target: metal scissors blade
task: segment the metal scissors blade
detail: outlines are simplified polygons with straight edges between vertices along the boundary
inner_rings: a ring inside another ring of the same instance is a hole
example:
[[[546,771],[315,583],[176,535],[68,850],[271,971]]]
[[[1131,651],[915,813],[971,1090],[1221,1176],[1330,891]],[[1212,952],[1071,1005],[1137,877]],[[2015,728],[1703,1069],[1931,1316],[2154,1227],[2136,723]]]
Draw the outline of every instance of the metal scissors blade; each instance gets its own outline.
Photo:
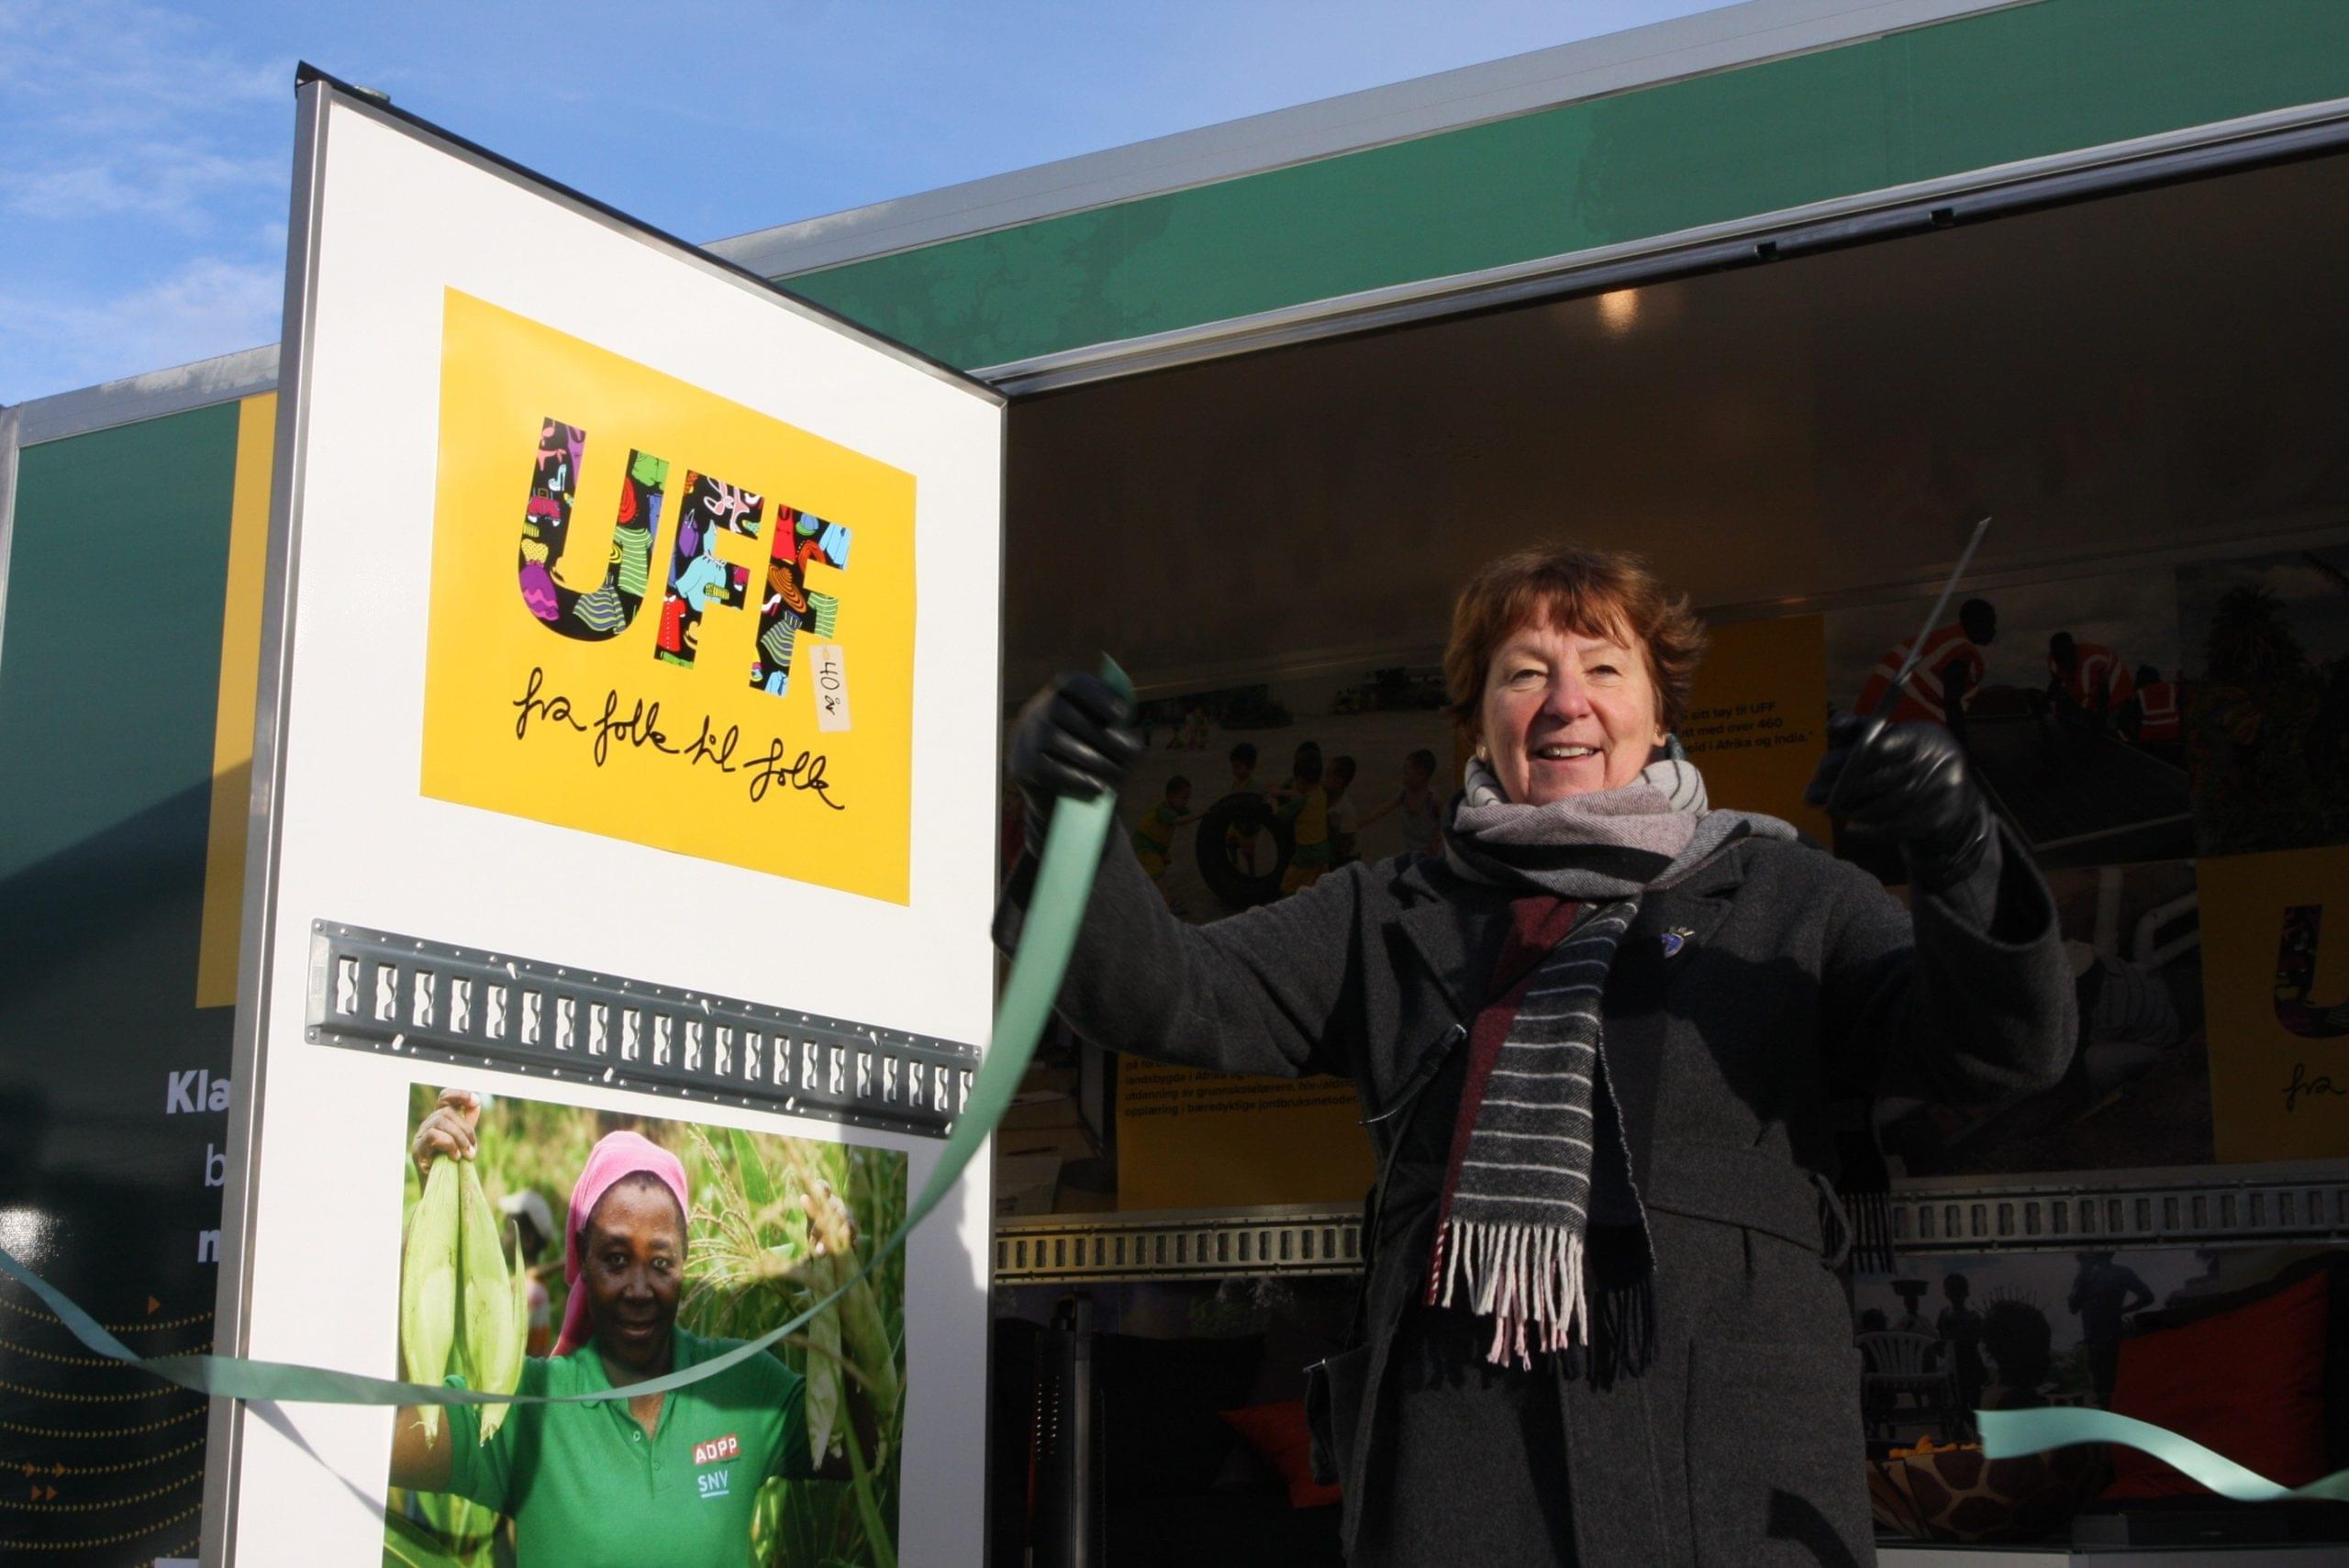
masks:
[[[1871,717],[1887,717],[1898,704],[1908,680],[1920,663],[1929,640],[1993,518],[1987,514],[1976,522],[1967,541],[1907,654]],[[1829,817],[1836,816],[1843,785],[1851,772],[1849,762],[1837,775],[1821,809]]]
[[[1993,518],[1987,514],[1978,520],[1951,573],[1879,705],[1878,714],[1888,713],[1898,698],[1900,691],[1921,661],[1930,638]]]

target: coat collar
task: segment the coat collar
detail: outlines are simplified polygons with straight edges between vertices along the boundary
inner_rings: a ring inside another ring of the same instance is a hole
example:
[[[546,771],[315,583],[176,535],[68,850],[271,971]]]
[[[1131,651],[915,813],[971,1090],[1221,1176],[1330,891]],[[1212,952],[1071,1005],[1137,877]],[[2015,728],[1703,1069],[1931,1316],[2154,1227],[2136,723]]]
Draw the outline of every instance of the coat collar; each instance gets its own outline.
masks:
[[[1747,856],[1741,851],[1744,839],[1732,840],[1710,860],[1682,882],[1667,891],[1665,896],[1684,896],[1720,901],[1731,897],[1745,879]]]
[[[1497,915],[1505,914],[1506,906],[1496,890],[1457,876],[1436,856],[1413,857],[1394,884],[1400,907],[1393,921],[1443,994],[1458,1021],[1465,1023],[1482,1001],[1490,966],[1488,928]],[[1484,958],[1486,973],[1479,973],[1478,959]]]

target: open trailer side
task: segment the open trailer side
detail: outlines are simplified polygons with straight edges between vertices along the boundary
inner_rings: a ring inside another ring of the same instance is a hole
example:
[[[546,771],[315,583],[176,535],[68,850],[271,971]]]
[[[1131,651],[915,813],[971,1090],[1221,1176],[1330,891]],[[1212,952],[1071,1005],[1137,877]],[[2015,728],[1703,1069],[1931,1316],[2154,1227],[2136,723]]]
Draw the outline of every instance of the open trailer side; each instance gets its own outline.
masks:
[[[2155,670],[2209,675],[2193,629],[2226,575],[2338,557],[2349,527],[2349,312],[2331,280],[2349,245],[2349,10],[2325,3],[2051,0],[2027,4],[1764,2],[724,242],[712,249],[1008,392],[1006,695],[1097,646],[1118,649],[1161,703],[1256,687],[1361,715],[1440,644],[1447,575],[1531,527],[1645,549],[1723,628],[1817,622],[1803,674],[1836,703],[1939,578],[1975,506],[2000,516],[1972,591],[1999,604],[2018,687],[2074,616],[2172,629]],[[0,926],[13,958],[0,996],[0,1094],[16,1125],[8,1246],[157,1351],[209,1338],[235,973],[275,352],[266,349],[7,409],[0,538]],[[2138,755],[2058,777],[2023,695],[1981,728],[2003,804],[2072,889],[2090,963],[2205,964],[2201,1101],[2169,1077],[2145,1118],[2203,1116],[2201,1140],[1991,1169],[1924,1138],[1888,1212],[1904,1249],[1949,1256],[2133,1245],[2240,1247],[2317,1243],[2349,1230],[2348,1142],[2294,1142],[2323,1099],[2294,1097],[2292,1119],[2245,1110],[2282,1059],[2261,1057],[2230,1087],[2225,1029],[2258,1025],[2273,987],[2278,854],[2332,872],[2337,843],[2286,841],[2270,824],[2197,822],[2185,770]],[[1007,1284],[1320,1272],[1351,1255],[1342,1204],[1174,1216],[1041,1216],[1003,1229],[996,1263]],[[120,1421],[108,1373],[37,1368],[7,1348],[8,1379],[58,1392],[111,1459],[152,1463],[159,1487],[87,1561],[144,1562],[194,1538],[202,1402],[162,1395]],[[10,1396],[8,1419],[57,1430],[58,1405]],[[2009,1132],[2018,1151],[2062,1142],[2061,1122]]]

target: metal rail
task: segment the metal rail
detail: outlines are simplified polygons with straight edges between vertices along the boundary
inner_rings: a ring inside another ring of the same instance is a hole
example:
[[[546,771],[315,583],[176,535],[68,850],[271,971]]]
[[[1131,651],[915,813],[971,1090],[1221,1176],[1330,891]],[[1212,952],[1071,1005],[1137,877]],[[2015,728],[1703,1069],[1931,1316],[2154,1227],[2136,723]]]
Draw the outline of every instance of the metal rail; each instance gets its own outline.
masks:
[[[914,1134],[943,1138],[966,1104],[979,1052],[972,1046],[859,1023],[318,920],[313,924],[306,1037],[310,1042],[418,1057],[473,1068],[615,1086]]]
[[[1118,1215],[1034,1217],[999,1221],[996,1229],[994,1279],[997,1284],[1086,1281],[1199,1280],[1240,1276],[1347,1274],[1360,1267],[1360,1211],[1315,1206],[1224,1211],[1156,1211]]]
[[[1892,1231],[1897,1251],[1906,1258],[2035,1251],[2109,1251],[2172,1246],[2321,1245],[2349,1241],[2349,1170],[2252,1166],[2223,1170],[2100,1173],[1907,1184],[1891,1195]],[[1105,1215],[1025,1217],[997,1221],[993,1277],[997,1285],[1345,1274],[1360,1268],[1359,1211],[1309,1205],[1220,1211],[1161,1211]]]
[[[2349,1170],[2286,1166],[2246,1166],[2117,1173],[2091,1173],[1907,1184],[1892,1194],[1892,1237],[1901,1253],[1943,1254],[2031,1251],[2105,1251],[2163,1246],[2235,1246],[2330,1243],[2349,1240]]]

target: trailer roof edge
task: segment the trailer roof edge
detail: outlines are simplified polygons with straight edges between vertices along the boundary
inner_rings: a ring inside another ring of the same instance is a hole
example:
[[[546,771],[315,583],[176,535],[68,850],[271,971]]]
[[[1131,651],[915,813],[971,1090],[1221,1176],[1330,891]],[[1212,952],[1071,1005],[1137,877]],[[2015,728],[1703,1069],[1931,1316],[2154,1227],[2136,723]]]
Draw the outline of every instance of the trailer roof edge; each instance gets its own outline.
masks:
[[[279,348],[272,344],[27,401],[16,406],[22,410],[18,441],[28,447],[114,427],[172,415],[275,389]]]
[[[977,367],[972,373],[1018,397],[1254,352],[1578,294],[1637,286],[1973,221],[2299,157],[2336,154],[2349,147],[2349,96],[1839,197],[1683,231],[1343,295]]]
[[[2032,0],[1746,0],[1714,10],[1069,158],[713,241],[705,249],[765,276],[784,277],[1434,134],[1594,98],[1823,50],[2022,4]]]

